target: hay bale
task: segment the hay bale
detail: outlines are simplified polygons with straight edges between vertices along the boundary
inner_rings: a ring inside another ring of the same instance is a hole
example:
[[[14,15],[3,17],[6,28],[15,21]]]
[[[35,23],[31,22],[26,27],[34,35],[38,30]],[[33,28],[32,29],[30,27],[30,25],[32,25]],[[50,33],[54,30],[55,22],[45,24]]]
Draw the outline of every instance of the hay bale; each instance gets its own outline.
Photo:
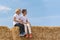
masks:
[[[14,27],[11,29],[10,29],[5,26],[0,26],[0,40],[60,40],[60,27],[40,27],[42,26],[39,27],[35,26],[37,27],[32,27],[32,30],[33,38],[29,39],[28,37],[28,39],[24,37],[20,37],[19,34],[19,27]]]
[[[19,31],[19,27],[12,27],[14,28],[10,29],[12,33],[13,39],[14,40],[20,40]]]
[[[0,40],[13,40],[12,35],[10,29],[5,26],[0,26]]]

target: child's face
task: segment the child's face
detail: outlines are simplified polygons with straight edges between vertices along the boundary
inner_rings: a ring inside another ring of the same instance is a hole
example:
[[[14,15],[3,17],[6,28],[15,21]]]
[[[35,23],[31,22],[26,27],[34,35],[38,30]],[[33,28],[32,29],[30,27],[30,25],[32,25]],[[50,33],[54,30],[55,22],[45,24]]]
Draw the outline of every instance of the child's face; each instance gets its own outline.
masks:
[[[21,10],[20,10],[15,13],[19,14],[21,13]]]
[[[24,16],[27,15],[27,11],[26,10],[23,14]]]

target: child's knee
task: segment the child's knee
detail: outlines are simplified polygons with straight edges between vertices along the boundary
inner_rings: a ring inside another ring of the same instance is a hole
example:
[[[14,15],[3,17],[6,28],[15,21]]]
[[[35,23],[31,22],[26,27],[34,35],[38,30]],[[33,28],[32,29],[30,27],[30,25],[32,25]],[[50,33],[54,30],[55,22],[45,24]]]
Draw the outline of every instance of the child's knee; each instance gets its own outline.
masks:
[[[27,26],[30,26],[29,22],[28,24],[27,22]]]

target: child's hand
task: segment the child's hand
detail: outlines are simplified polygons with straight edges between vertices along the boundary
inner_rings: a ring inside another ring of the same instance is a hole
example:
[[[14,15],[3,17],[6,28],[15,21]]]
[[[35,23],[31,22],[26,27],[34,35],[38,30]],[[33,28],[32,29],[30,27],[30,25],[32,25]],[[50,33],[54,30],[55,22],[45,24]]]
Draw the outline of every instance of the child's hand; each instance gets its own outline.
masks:
[[[19,20],[19,23],[23,24],[23,21],[21,20]]]

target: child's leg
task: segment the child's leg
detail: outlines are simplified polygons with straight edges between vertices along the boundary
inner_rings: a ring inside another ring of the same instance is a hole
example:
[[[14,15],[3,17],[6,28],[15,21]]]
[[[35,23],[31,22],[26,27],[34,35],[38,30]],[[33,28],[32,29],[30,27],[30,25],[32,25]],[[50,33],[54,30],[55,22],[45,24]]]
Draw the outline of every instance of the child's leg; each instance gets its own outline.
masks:
[[[24,24],[25,28],[26,39],[27,38],[28,38],[27,26],[27,24]]]
[[[28,22],[27,25],[29,31],[29,34],[31,34],[31,26]]]
[[[28,22],[27,26],[29,31],[29,37],[32,38],[31,26]]]
[[[20,35],[20,36],[24,36],[24,29],[25,29],[23,24],[18,23],[14,25],[19,27]]]
[[[25,30],[25,34],[29,33],[27,31],[27,26],[28,25],[24,24]]]
[[[22,24],[20,25],[22,29],[22,33],[26,32],[25,31],[24,25]]]

